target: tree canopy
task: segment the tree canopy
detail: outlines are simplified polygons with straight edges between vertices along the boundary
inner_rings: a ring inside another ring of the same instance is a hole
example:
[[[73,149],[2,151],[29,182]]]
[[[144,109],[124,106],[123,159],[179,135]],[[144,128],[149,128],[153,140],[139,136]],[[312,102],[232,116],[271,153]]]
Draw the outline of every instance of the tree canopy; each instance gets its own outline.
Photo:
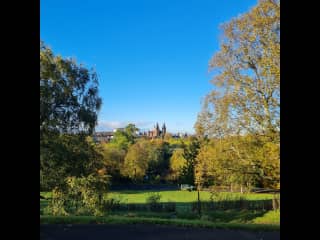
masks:
[[[280,0],[260,0],[256,6],[246,13],[222,25],[223,34],[220,49],[212,58],[209,63],[209,68],[214,74],[212,81],[214,88],[205,98],[202,110],[199,114],[195,127],[198,137],[208,136],[211,140],[210,144],[202,145],[197,160],[195,168],[196,181],[201,185],[210,178],[217,184],[257,185],[265,187],[278,187],[280,179],[280,83]]]
[[[41,187],[45,189],[49,189],[64,182],[64,178],[68,176],[85,176],[95,171],[101,167],[101,155],[93,141],[87,138],[93,131],[97,122],[97,115],[101,105],[101,99],[98,95],[98,81],[96,73],[92,70],[89,70],[82,65],[77,65],[75,61],[71,59],[66,59],[56,55],[41,40],[40,45],[40,179]]]
[[[274,0],[260,0],[257,6],[253,8],[247,13],[233,19],[229,22],[222,25],[223,36],[220,49],[209,62],[210,69],[215,75],[212,81],[216,89],[206,96],[202,111],[199,115],[195,127],[198,133],[202,135],[217,136],[248,133],[269,136],[274,141],[279,141],[280,121],[280,5],[280,1]]]
[[[66,133],[84,132],[88,133],[92,133],[97,122],[97,113],[101,106],[102,101],[98,94],[98,80],[97,75],[93,70],[89,70],[81,64],[79,65],[72,59],[68,59],[57,56],[41,40],[40,45],[40,133],[51,131],[56,131]]]

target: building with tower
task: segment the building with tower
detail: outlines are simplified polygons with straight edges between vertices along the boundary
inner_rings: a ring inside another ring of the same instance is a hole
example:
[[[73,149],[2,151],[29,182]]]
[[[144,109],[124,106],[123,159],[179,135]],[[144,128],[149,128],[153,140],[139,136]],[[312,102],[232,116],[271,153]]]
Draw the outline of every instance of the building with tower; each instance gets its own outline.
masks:
[[[153,130],[147,132],[147,137],[152,138],[164,138],[164,137],[166,133],[166,127],[165,123],[163,123],[161,131],[158,123],[156,123],[156,125],[155,125]]]

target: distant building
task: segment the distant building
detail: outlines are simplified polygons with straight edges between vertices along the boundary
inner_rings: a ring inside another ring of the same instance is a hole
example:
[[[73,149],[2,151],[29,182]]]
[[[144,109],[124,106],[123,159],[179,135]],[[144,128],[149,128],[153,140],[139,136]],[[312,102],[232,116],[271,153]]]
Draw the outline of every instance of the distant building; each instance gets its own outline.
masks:
[[[108,142],[112,139],[114,135],[114,131],[112,132],[108,131],[110,132],[97,132],[93,134],[93,138],[95,142]]]
[[[165,123],[163,123],[161,131],[157,122],[156,125],[153,130],[149,131],[144,135],[147,135],[147,137],[152,138],[164,138],[164,137],[166,133],[166,127]]]
[[[136,137],[144,137],[153,139],[158,138],[162,138],[163,140],[165,136],[167,132],[167,131],[165,123],[162,124],[161,131],[158,123],[156,123],[156,124],[152,130],[137,131],[135,134],[136,134]],[[93,134],[93,138],[95,142],[107,142],[111,141],[117,131],[123,131],[126,129],[122,128],[117,128],[112,131],[98,132],[97,132]],[[172,137],[175,137],[180,138],[180,136],[178,135],[172,135]]]

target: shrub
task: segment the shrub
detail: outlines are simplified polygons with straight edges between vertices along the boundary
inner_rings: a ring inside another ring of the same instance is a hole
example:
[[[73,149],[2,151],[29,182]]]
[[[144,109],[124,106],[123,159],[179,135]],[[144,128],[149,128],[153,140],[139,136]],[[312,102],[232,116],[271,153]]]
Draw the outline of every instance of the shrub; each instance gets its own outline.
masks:
[[[99,216],[103,215],[104,205],[103,195],[108,188],[109,180],[109,176],[94,175],[90,175],[87,177],[67,177],[65,185],[60,187],[53,190],[52,199],[45,211],[46,214],[59,215],[67,215],[71,214],[78,215],[92,215]]]
[[[163,204],[160,204],[161,195],[158,193],[154,193],[152,194],[148,197],[146,201],[149,207],[150,211],[161,211],[163,206],[161,205]]]
[[[69,215],[66,210],[67,206],[66,205],[66,201],[64,192],[60,189],[56,187],[56,188],[53,189],[52,194],[52,198],[51,202],[49,202],[48,206],[45,208],[44,209],[43,213],[46,215],[51,215],[61,216],[65,216]]]

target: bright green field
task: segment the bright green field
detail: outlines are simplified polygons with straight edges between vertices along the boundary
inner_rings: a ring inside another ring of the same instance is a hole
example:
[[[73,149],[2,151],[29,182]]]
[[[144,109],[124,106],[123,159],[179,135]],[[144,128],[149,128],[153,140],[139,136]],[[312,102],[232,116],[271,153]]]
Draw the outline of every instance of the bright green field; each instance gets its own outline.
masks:
[[[153,193],[159,193],[161,196],[160,202],[168,202],[172,201],[177,203],[182,202],[186,203],[187,202],[192,202],[197,201],[197,191],[191,191],[193,192],[176,190],[174,191],[135,191],[127,190],[125,191],[112,191],[106,194],[105,198],[114,198],[119,200],[123,203],[146,203],[146,199]],[[219,193],[222,195],[228,196],[231,198],[237,196],[241,196],[248,200],[257,200],[270,199],[274,198],[272,194],[260,194],[250,193],[246,194],[234,193]],[[200,201],[210,201],[210,193],[205,191],[200,191]],[[51,197],[51,192],[41,192],[41,195],[45,197]]]
[[[147,197],[154,193],[159,193],[161,196],[160,202],[168,202],[172,201],[178,203],[187,203],[197,201],[197,191],[188,192],[190,191],[182,191],[178,190],[176,191],[127,191],[111,192],[107,194],[107,198],[114,198],[119,200],[124,203],[146,203]],[[273,195],[271,194],[256,194],[252,193],[248,194],[232,193],[220,193],[230,197],[241,196],[248,200],[255,200],[272,199]],[[210,192],[200,191],[200,201],[210,201]]]

